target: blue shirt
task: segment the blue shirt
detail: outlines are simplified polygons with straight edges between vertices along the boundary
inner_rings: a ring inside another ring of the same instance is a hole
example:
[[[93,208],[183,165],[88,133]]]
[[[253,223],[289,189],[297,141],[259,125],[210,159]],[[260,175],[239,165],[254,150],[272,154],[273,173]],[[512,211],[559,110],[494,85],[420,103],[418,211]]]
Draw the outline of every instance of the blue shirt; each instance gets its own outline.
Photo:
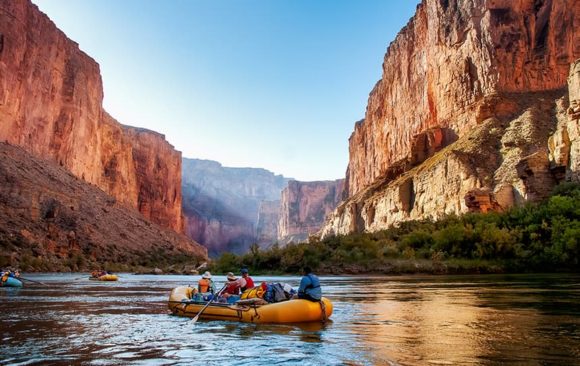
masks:
[[[298,291],[299,296],[303,295],[307,295],[316,300],[321,300],[322,294],[319,280],[317,276],[313,274],[309,274],[302,277]]]

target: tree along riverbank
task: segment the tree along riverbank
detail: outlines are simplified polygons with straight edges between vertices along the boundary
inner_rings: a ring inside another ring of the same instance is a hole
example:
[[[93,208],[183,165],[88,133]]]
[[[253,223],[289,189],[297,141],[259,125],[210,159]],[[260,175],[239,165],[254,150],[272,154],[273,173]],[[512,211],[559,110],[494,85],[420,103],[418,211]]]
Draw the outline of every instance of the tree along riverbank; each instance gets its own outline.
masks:
[[[552,195],[544,202],[517,207],[501,213],[471,214],[452,216],[436,221],[427,220],[403,222],[399,227],[373,233],[352,234],[324,239],[311,238],[310,243],[290,244],[282,248],[276,245],[266,250],[260,250],[256,244],[252,246],[250,252],[244,255],[225,253],[211,263],[210,269],[217,273],[236,271],[242,266],[247,266],[253,274],[298,274],[302,266],[308,265],[321,274],[402,274],[423,273],[430,274],[552,272],[578,272],[580,259],[580,184],[565,183],[556,187]]]

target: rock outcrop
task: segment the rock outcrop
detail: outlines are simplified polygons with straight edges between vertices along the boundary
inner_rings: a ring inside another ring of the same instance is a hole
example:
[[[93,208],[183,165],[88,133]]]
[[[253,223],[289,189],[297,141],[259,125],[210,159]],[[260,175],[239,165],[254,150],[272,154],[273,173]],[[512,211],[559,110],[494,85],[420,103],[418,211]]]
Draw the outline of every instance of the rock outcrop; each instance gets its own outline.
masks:
[[[280,207],[280,216],[278,226],[278,241],[282,244],[290,242],[302,242],[307,240],[309,236],[318,232],[324,223],[327,215],[334,210],[343,199],[344,183],[344,179],[333,181],[325,181],[303,182],[293,180],[289,182],[287,187],[282,191],[282,195]]]
[[[176,257],[188,257],[193,264],[207,260],[207,250],[183,235],[150,222],[142,215],[96,187],[78,178],[62,167],[52,162],[35,157],[22,148],[0,142],[0,266],[11,266],[40,271],[68,270],[73,271],[91,270],[96,267],[116,264],[138,266],[151,266]]]
[[[181,212],[181,153],[175,150],[162,135],[154,132],[121,125],[102,109],[103,92],[102,83],[98,64],[79,49],[78,45],[66,37],[47,16],[28,0],[0,1],[0,140],[22,147],[34,155],[49,159],[68,169],[76,176],[100,188],[128,206],[137,209],[153,222],[183,233],[183,220]]]
[[[350,140],[350,154],[347,186],[349,195],[354,195],[381,178],[393,165],[411,156],[413,137],[433,127],[452,129],[457,136],[465,135],[485,118],[510,116],[517,112],[511,102],[499,95],[503,93],[524,93],[560,89],[565,86],[569,66],[580,54],[580,35],[576,26],[580,5],[576,0],[544,1],[522,0],[425,0],[418,6],[417,13],[389,47],[383,63],[383,76],[370,94],[365,119],[357,124]]]
[[[512,205],[545,197],[559,180],[572,175],[572,162],[568,171],[558,172],[553,156],[572,158],[572,127],[552,138],[552,147],[547,146],[550,133],[573,118],[569,115],[567,82],[570,64],[580,57],[580,34],[577,25],[580,14],[580,3],[572,0],[515,0],[425,0],[417,7],[417,13],[389,47],[383,63],[383,76],[370,94],[365,119],[357,123],[349,142],[350,159],[347,174],[347,191],[349,199],[334,212],[321,232],[323,236],[361,231],[376,231],[409,219],[438,218],[445,214],[504,209]],[[574,76],[570,76],[570,96],[574,94]]]
[[[550,147],[551,169],[559,174],[559,177],[572,181],[580,181],[580,60],[577,60],[571,67],[568,80],[569,98],[568,108],[565,113],[561,110],[567,105],[563,104],[560,107],[560,111],[557,130],[550,140]]]
[[[263,169],[249,168],[227,168],[215,161],[192,159],[183,159],[183,207],[186,223],[186,235],[206,246],[209,251],[210,255],[217,255],[226,251],[240,253],[246,252],[250,245],[258,241],[257,227],[259,212],[262,201],[271,201],[280,199],[280,193],[287,183],[288,179]]]

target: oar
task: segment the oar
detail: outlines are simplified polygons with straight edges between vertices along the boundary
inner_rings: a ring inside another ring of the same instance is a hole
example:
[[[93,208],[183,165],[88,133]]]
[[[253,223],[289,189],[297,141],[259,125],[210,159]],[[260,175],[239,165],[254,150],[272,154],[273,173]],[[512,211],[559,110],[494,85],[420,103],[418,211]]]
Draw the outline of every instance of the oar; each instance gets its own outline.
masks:
[[[196,323],[200,316],[205,310],[214,300],[218,298],[221,293],[226,289],[227,285],[226,283],[222,289],[215,294],[212,298],[197,314],[192,320],[191,323],[194,324]]]
[[[43,285],[47,285],[45,283],[41,282],[28,279],[21,277],[17,277],[16,279],[27,281]]]

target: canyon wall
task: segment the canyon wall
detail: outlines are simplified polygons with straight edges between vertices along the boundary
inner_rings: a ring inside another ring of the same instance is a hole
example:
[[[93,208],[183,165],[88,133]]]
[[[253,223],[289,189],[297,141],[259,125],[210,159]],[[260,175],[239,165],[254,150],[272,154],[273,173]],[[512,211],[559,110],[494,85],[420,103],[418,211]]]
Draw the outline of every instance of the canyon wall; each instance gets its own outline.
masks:
[[[76,176],[100,188],[128,206],[137,209],[153,222],[183,233],[183,218],[181,212],[181,153],[175,150],[162,135],[154,132],[121,125],[102,109],[103,91],[99,65],[61,32],[50,19],[28,0],[0,1],[0,140],[22,147],[33,154],[49,159],[68,169]]]
[[[565,87],[569,66],[580,54],[580,35],[577,22],[580,4],[574,0],[543,1],[523,0],[425,0],[417,7],[417,13],[389,46],[383,65],[383,76],[371,92],[364,120],[356,125],[349,142],[348,193],[352,196],[375,182],[410,156],[415,135],[432,128],[449,128],[462,137],[484,119],[494,116],[500,117],[517,113],[510,101],[496,96],[502,93],[524,93],[558,89]]]
[[[438,218],[446,214],[505,209],[515,204],[545,198],[557,182],[573,177],[574,153],[567,153],[574,145],[570,136],[575,127],[569,124],[575,114],[571,101],[578,92],[569,68],[580,56],[580,33],[578,25],[580,2],[569,0],[554,1],[550,0],[425,0],[418,6],[416,14],[390,45],[384,60],[382,78],[371,92],[364,120],[357,123],[349,142],[350,159],[347,174],[347,191],[349,199],[332,214],[322,231],[322,236],[380,230],[408,219]],[[569,156],[570,162],[556,156]]]
[[[280,175],[276,175],[264,169],[250,168],[234,168],[224,167],[216,161],[193,159],[183,159],[183,207],[186,223],[186,235],[206,246],[211,256],[226,252],[244,253],[249,247],[258,240],[257,226],[259,219],[259,213],[262,201],[271,201],[280,199],[280,193],[286,185],[288,179]]]
[[[282,191],[280,207],[280,216],[278,224],[278,241],[282,244],[290,242],[300,242],[307,241],[309,236],[318,232],[324,223],[327,215],[334,210],[343,199],[344,185],[344,179],[333,181],[325,181],[303,182],[293,180],[289,182],[287,187]]]
[[[118,201],[98,188],[80,179],[58,164],[33,156],[22,148],[0,142],[0,267],[12,266],[30,271],[86,271],[98,268],[123,268],[161,265],[165,262],[173,263],[174,257],[187,258],[189,265],[194,266],[206,260],[207,250],[184,235],[150,222],[141,214]]]
[[[258,214],[258,220],[256,229],[257,243],[261,248],[267,248],[278,242],[278,224],[280,217],[280,212],[281,204],[279,199],[275,201],[263,201],[261,202]]]

